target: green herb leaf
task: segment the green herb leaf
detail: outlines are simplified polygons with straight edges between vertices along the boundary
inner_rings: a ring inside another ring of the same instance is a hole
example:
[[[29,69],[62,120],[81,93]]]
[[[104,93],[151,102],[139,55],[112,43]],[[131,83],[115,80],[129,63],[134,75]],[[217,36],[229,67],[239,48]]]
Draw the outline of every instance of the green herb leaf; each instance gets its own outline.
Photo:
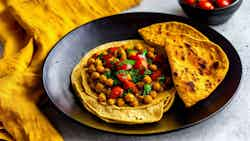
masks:
[[[152,71],[150,70],[145,70],[144,73],[144,75],[151,75],[152,73]]]
[[[127,93],[132,93],[132,89],[129,88],[127,91],[129,92]]]
[[[122,96],[123,97],[124,97],[129,93],[124,92]]]
[[[103,54],[101,54],[103,53],[99,54],[97,58],[101,59],[102,61]]]
[[[137,52],[137,50],[131,49],[127,49],[127,51],[128,53],[133,52]]]
[[[113,85],[115,86],[119,84],[121,82],[115,77],[111,79],[113,79],[114,80]]]
[[[119,70],[115,73],[118,74],[128,74],[128,71],[124,70]]]
[[[143,94],[144,96],[149,94],[151,92],[152,88],[150,84],[145,84],[144,87]]]
[[[148,64],[152,64],[153,63],[152,59],[147,58],[147,60]]]
[[[135,60],[131,60],[127,59],[128,60],[125,60],[121,63],[126,64],[134,65],[135,64]]]
[[[111,71],[108,71],[103,74],[108,78],[111,78],[112,76],[112,75]]]
[[[142,80],[143,79],[143,75],[141,75],[139,74],[139,70],[135,69],[131,69],[128,73],[129,73],[131,77],[133,82],[136,83]]]
[[[160,83],[164,83],[166,79],[166,77],[164,76],[162,76],[158,78],[160,82]]]
[[[147,50],[143,50],[142,56],[146,56],[147,54]]]

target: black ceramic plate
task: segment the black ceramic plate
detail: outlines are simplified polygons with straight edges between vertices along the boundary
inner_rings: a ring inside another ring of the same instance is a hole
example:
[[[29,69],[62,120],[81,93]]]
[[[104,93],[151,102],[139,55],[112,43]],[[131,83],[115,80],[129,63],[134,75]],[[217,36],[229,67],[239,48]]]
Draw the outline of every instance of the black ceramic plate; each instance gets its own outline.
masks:
[[[130,13],[128,14],[122,14],[104,18],[88,23],[77,28],[69,33],[56,44],[54,48],[49,54],[45,62],[43,70],[43,81],[45,89],[49,97],[58,109],[69,117],[84,125],[105,131],[116,133],[129,134],[153,134],[173,131],[194,125],[207,119],[222,109],[227,105],[234,95],[240,82],[242,73],[242,68],[240,59],[236,51],[230,42],[221,35],[209,27],[195,23],[188,19],[182,17],[159,13]],[[107,42],[131,39],[141,39],[137,32],[138,29],[159,22],[165,22],[167,21],[178,21],[186,23],[196,28],[206,35],[212,41],[220,45],[227,55],[230,62],[230,67],[225,79],[211,95],[206,99],[200,102],[190,109],[186,109],[181,101],[177,98],[173,106],[170,111],[166,113],[160,122],[156,123],[133,126],[108,124],[100,120],[85,110],[75,97],[71,85],[70,78],[71,72],[74,67],[84,55],[86,53],[97,46]]]

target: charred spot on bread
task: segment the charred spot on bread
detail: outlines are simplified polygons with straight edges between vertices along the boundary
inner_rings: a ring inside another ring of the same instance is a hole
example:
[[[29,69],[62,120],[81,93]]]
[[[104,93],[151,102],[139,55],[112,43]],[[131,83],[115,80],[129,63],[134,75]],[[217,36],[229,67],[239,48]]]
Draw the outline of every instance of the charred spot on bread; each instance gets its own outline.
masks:
[[[199,63],[200,68],[202,69],[206,69],[206,65],[203,61],[202,63]]]
[[[187,43],[184,43],[184,44],[187,48],[191,48],[191,45]]]
[[[219,62],[217,61],[213,63],[212,66],[214,69],[218,69],[219,66]]]
[[[172,74],[176,77],[179,75],[177,74],[179,73],[175,72]]]
[[[191,81],[187,82],[186,84],[189,88],[190,91],[195,92],[195,86],[193,82]]]
[[[184,56],[183,56],[181,56],[181,60],[183,60],[184,62],[185,58]]]

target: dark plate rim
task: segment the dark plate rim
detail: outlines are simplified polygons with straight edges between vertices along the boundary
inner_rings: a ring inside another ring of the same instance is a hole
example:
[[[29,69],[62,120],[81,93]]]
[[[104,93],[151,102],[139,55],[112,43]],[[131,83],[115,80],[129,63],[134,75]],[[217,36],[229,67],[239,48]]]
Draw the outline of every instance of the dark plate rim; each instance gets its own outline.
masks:
[[[94,20],[81,25],[73,29],[66,34],[62,37],[54,44],[52,49],[49,51],[43,64],[42,74],[43,74],[42,78],[43,84],[42,84],[45,91],[50,100],[57,110],[64,115],[74,122],[75,122],[80,125],[84,125],[84,126],[89,128],[96,129],[102,132],[115,134],[120,135],[124,135],[128,136],[131,135],[135,136],[139,136],[143,135],[144,136],[157,135],[166,133],[170,133],[184,129],[194,126],[207,120],[213,117],[217,114],[223,110],[230,104],[233,99],[238,93],[239,88],[241,87],[242,75],[242,64],[241,59],[238,53],[234,47],[231,42],[222,35],[212,28],[206,25],[200,24],[196,22],[189,18],[184,17],[172,14],[156,12],[125,12],[127,13],[123,13],[105,17]],[[163,131],[152,133],[141,134],[140,132],[139,134],[133,133],[126,133],[116,132],[108,130],[104,130],[101,128],[96,127],[85,124],[76,120],[62,110],[60,108],[54,101],[52,97],[48,94],[48,89],[46,86],[47,81],[46,80],[45,76],[46,72],[46,65],[49,59],[49,55],[50,57],[59,46],[56,46],[69,35],[76,30],[80,28],[89,24],[92,24],[101,20],[118,16],[127,15],[136,15],[139,14],[158,14],[166,16],[175,17],[181,20],[186,21],[190,21],[196,25],[206,28],[208,28],[214,32],[221,35],[222,38],[230,44],[237,55],[236,58],[238,58],[240,67],[240,78],[238,82],[238,86],[234,92],[233,96],[221,107],[218,110],[204,118],[198,121],[191,123],[190,123],[179,128],[168,131]]]

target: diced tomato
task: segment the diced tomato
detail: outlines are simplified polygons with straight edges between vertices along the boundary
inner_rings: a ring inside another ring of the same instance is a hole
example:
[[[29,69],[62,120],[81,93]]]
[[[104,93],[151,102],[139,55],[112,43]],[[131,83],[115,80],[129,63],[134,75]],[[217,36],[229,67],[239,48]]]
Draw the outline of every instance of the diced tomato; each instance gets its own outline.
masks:
[[[142,67],[142,61],[141,60],[137,60],[134,66],[135,69],[141,69]]]
[[[137,55],[133,55],[129,56],[129,59],[135,60],[136,61],[140,59],[141,58]]]
[[[113,53],[119,49],[118,47],[111,47],[113,48],[109,48],[109,52],[113,54]]]
[[[138,70],[147,69],[148,65],[146,58],[140,55],[137,55],[132,58],[136,61],[136,62],[134,66],[135,69],[140,69]]]
[[[158,71],[153,72],[151,76],[151,77],[153,80],[157,80],[157,78],[161,76],[161,71],[157,70]]]
[[[116,75],[118,79],[122,82],[126,81],[127,79],[127,78],[126,74],[122,73]]]
[[[125,89],[131,89],[133,93],[137,93],[138,91],[138,90],[135,83],[132,82],[128,80],[125,80],[123,83]]]
[[[161,55],[157,55],[154,59],[153,62],[156,63],[161,63],[162,61],[162,56]]]
[[[96,52],[93,56],[94,59],[95,57],[95,60],[98,56],[98,54]]]
[[[114,99],[121,96],[122,95],[124,91],[121,87],[117,86],[112,88],[110,98],[113,98]]]
[[[139,74],[144,75],[145,69],[141,69],[139,72]]]
[[[109,54],[107,55],[103,55],[102,59],[103,58],[105,60],[107,60],[111,58],[113,56]]]
[[[118,64],[117,69],[118,70],[127,70],[127,66],[128,65],[124,64],[120,66]]]

